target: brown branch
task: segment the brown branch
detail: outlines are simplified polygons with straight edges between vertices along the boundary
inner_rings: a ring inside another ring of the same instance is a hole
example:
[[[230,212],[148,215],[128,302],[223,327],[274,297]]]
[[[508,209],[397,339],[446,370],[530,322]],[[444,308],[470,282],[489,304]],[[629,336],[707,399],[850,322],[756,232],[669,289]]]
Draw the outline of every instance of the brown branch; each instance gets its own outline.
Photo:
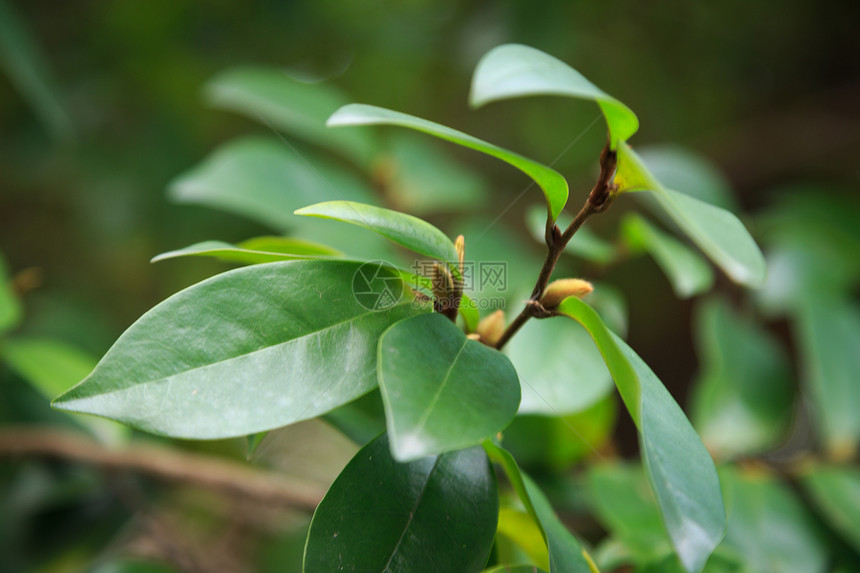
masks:
[[[540,302],[560,255],[574,235],[592,215],[606,210],[611,204],[614,198],[615,185],[611,182],[615,172],[617,159],[615,151],[611,150],[608,142],[600,156],[601,170],[598,179],[583,206],[563,233],[548,219],[546,236],[547,254],[531,295],[520,314],[507,327],[495,345],[495,349],[501,349],[531,317],[544,318],[552,315]]]
[[[222,492],[228,495],[248,498],[265,503],[314,510],[326,491],[318,485],[233,462],[195,453],[174,450],[158,446],[133,444],[120,449],[111,449],[73,431],[39,427],[8,427],[0,430],[0,457],[43,457],[56,458],[94,465],[104,469],[133,471],[164,481],[191,485]]]

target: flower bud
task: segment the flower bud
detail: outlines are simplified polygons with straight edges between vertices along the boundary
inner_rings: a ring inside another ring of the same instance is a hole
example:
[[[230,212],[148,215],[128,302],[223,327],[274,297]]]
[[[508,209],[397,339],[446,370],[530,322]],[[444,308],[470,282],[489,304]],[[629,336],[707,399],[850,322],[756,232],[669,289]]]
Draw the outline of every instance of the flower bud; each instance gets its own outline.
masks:
[[[478,324],[477,331],[482,341],[489,345],[495,345],[502,335],[505,329],[505,317],[502,310],[498,310],[483,318]]]
[[[548,309],[556,308],[566,297],[574,296],[581,298],[593,291],[593,287],[591,283],[581,279],[569,278],[554,281],[547,286],[540,301],[541,305]]]

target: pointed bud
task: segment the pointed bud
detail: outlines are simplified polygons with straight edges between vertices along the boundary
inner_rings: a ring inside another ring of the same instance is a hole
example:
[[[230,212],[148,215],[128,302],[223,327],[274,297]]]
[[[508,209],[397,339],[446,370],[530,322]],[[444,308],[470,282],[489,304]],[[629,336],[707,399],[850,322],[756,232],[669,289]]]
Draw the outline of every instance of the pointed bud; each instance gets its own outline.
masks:
[[[593,291],[593,287],[591,283],[581,279],[569,278],[554,281],[548,285],[540,301],[541,305],[548,309],[556,308],[566,297],[574,296],[581,298]]]
[[[462,276],[464,272],[465,250],[465,240],[463,235],[459,235],[455,242],[455,249],[458,255],[458,267],[460,275]]]
[[[477,332],[485,343],[492,346],[496,344],[502,335],[505,329],[505,318],[504,314],[500,309],[483,318],[479,323],[477,328]]]

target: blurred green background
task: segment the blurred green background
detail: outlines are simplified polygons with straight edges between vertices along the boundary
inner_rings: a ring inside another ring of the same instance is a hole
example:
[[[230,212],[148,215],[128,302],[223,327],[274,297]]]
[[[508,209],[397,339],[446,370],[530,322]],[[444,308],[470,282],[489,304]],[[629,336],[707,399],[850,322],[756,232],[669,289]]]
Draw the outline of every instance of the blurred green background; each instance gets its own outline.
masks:
[[[812,379],[817,314],[804,300],[834,301],[825,312],[844,328],[834,351],[845,361],[836,377],[857,382],[851,361],[837,351],[857,340],[856,304],[860,263],[860,38],[850,2],[0,2],[0,247],[22,313],[4,348],[18,339],[72,345],[74,356],[62,356],[66,386],[146,310],[176,291],[226,268],[222,263],[194,258],[150,264],[152,256],[210,238],[231,242],[273,233],[264,223],[195,204],[176,204],[167,199],[168,184],[223,144],[245,134],[272,134],[255,119],[213,108],[203,98],[203,85],[225,69],[253,64],[285,69],[291,76],[326,83],[348,94],[348,101],[380,105],[444,123],[554,166],[571,184],[571,205],[579,206],[597,173],[597,157],[606,139],[596,105],[560,98],[512,100],[475,111],[466,106],[471,73],[482,54],[503,42],[527,43],[569,63],[640,116],[641,130],[631,142],[640,150],[652,144],[680,146],[710,159],[731,188],[732,206],[761,242],[771,263],[772,280],[762,296],[748,296],[720,275],[714,288],[785,354],[778,393],[793,413],[757,446],[765,461],[782,469],[782,463],[814,451],[840,463],[856,461],[856,438],[819,431],[822,406],[810,405],[804,378]],[[13,451],[28,429],[78,427],[47,404],[50,387],[30,384],[46,366],[37,352],[29,363],[0,361],[0,571],[150,571],[150,566],[122,561],[122,555],[150,556],[177,570],[296,571],[308,508],[269,507],[257,497],[167,484],[143,473]],[[698,306],[698,299],[678,300],[662,272],[645,256],[615,266],[572,258],[565,264],[583,276],[613,286],[625,301],[630,345],[644,357],[682,405],[691,404],[691,383],[721,359],[709,357],[706,341],[721,302]],[[379,202],[417,212],[453,234],[464,233],[473,257],[507,257],[513,287],[529,284],[542,256],[522,217],[528,207],[542,202],[536,189],[523,195],[528,180],[501,163],[431,141],[413,153],[440,155],[479,190],[454,208],[417,204],[406,188],[379,194]],[[612,528],[610,520],[583,517],[581,489],[561,487],[576,478],[592,447],[572,445],[570,427],[546,427],[545,419],[524,418],[510,436],[526,466],[559,486],[556,500],[591,543]],[[272,440],[270,435],[254,456],[258,464],[282,470],[310,488],[325,488],[354,451],[354,445],[324,424],[303,424]],[[627,420],[577,426],[600,452],[599,460],[628,457],[637,451],[635,430]],[[243,459],[248,446],[240,440],[205,445],[160,440],[158,447],[208,459]],[[607,240],[614,240],[620,218],[636,206],[626,200],[589,228]],[[371,166],[377,189],[384,187],[386,168],[407,147],[391,134],[388,153]],[[824,553],[857,565],[854,541],[836,540]],[[548,452],[534,446],[551,430],[563,445]],[[727,460],[750,455],[751,451],[721,450]],[[708,413],[700,411],[697,427],[706,436]],[[316,151],[343,166],[350,164],[329,151]],[[413,159],[414,177],[429,177]]]

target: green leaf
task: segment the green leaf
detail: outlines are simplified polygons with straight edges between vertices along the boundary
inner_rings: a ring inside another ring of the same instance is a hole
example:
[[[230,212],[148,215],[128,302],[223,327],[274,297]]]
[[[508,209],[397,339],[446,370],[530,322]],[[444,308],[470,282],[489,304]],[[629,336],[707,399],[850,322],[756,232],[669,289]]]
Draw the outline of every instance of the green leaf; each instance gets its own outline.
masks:
[[[717,474],[710,456],[680,408],[659,380],[643,361],[618,337],[609,331],[596,313],[586,304],[573,296],[564,300],[557,309],[558,313],[569,317],[582,324],[592,337],[600,350],[631,416],[639,429],[642,458],[665,525],[681,562],[689,572],[700,571],[725,531],[725,515]]]
[[[490,569],[486,569],[483,573],[544,573],[544,570],[534,566],[528,565],[498,565]]]
[[[567,64],[539,50],[524,45],[509,44],[495,47],[481,59],[477,66],[473,77],[469,103],[474,107],[480,107],[490,102],[512,98],[537,95],[553,95],[592,100],[597,102],[605,117],[610,134],[612,149],[616,147],[619,141],[628,140],[639,128],[638,118],[627,106],[604,92]]]
[[[466,337],[461,330],[441,314],[433,313],[398,322],[383,334],[379,342],[378,379],[385,409],[388,432],[394,457],[400,461],[408,461],[477,444],[504,429],[516,413],[520,398],[520,390],[516,371],[505,356],[498,351]]]
[[[3,255],[0,253],[0,335],[4,332],[8,331],[17,326],[21,319],[22,313],[21,305],[17,295],[14,290]]]
[[[510,453],[489,441],[485,441],[483,445],[491,460],[502,466],[510,482],[526,509],[540,527],[546,540],[550,563],[550,573],[589,573],[593,571],[589,564],[587,555],[577,540],[560,521],[543,493],[531,479],[520,470]]]
[[[377,164],[375,172],[391,202],[400,210],[424,215],[434,213],[447,213],[472,210],[485,204],[489,195],[487,181],[472,171],[462,166],[439,150],[436,143],[418,134],[406,132],[393,132],[388,141],[387,152]],[[352,130],[331,130],[335,132],[348,132]]]
[[[576,413],[588,408],[610,392],[613,387],[612,380],[599,351],[585,330],[577,324],[567,321],[544,321],[529,321],[524,325],[519,335],[513,338],[506,347],[506,351],[520,376],[522,399],[519,410],[520,414],[539,414],[556,416]]]
[[[0,0],[0,64],[17,90],[32,108],[52,136],[62,140],[71,135],[73,127],[69,116],[60,98],[44,56],[15,8],[5,0]]]
[[[91,372],[96,363],[96,359],[78,348],[57,340],[42,338],[29,338],[17,337],[1,341],[0,346],[0,357],[15,371],[44,397],[48,400],[67,390]],[[112,422],[87,416],[72,415],[73,419],[104,443],[115,445],[123,442],[128,434],[128,429]]]
[[[270,137],[246,137],[226,144],[215,151],[199,165],[178,177],[169,184],[169,196],[177,202],[200,204],[223,210],[252,219],[277,230],[283,230],[296,226],[293,210],[325,199],[371,201],[373,194],[364,181],[340,167],[314,158],[305,153],[301,155],[277,139]]]
[[[819,539],[817,524],[794,493],[775,479],[764,475],[744,475],[731,467],[721,468],[720,476],[726,496],[728,515],[728,530],[720,551],[728,551],[740,557],[749,571],[768,573],[798,573],[825,572],[828,560],[827,549]]]
[[[714,279],[711,267],[700,256],[685,245],[659,230],[643,218],[634,214],[628,214],[622,221],[621,226],[622,232],[629,246],[634,250],[645,250],[651,255],[669,279],[676,295],[680,298],[688,298],[711,289]]]
[[[587,478],[587,500],[601,524],[620,542],[630,554],[634,562],[641,563],[659,558],[672,551],[671,543],[663,526],[656,500],[650,488],[644,471],[640,466],[613,464],[603,464],[594,466],[589,470]]]
[[[685,148],[669,145],[649,145],[638,150],[639,157],[658,181],[666,187],[679,190],[697,199],[730,211],[737,211],[738,207],[729,182],[719,169],[704,157]]]
[[[850,458],[855,451],[860,440],[860,386],[857,382],[857,374],[860,370],[860,307],[846,300],[818,297],[810,292],[796,313],[795,324],[803,373],[803,380],[811,395],[815,415],[813,420],[831,455],[838,459]]]
[[[567,253],[595,263],[606,264],[612,261],[616,255],[614,246],[594,233],[584,226],[579,229],[573,239],[566,244],[564,251]],[[532,236],[541,244],[545,244],[546,219],[543,209],[531,207],[526,212],[526,225]],[[573,218],[569,215],[561,214],[555,223],[563,230],[568,227]]]
[[[278,237],[260,237],[242,242],[236,245],[214,240],[197,243],[181,249],[166,252],[153,257],[150,262],[157,262],[169,259],[191,256],[200,256],[213,257],[222,261],[246,264],[256,264],[297,259],[336,257],[342,255],[338,250],[302,239]]]
[[[543,191],[546,199],[548,211],[552,220],[556,219],[566,203],[568,196],[568,186],[566,180],[558,173],[552,169],[522,156],[445,126],[413,116],[379,107],[361,104],[350,104],[339,109],[329,119],[327,125],[333,126],[380,125],[394,125],[417,130],[500,159],[518,169],[533,179]]]
[[[373,231],[415,252],[447,262],[457,262],[458,255],[453,243],[444,233],[429,223],[413,216],[395,211],[361,203],[346,201],[329,201],[304,207],[295,211],[297,215],[318,217],[350,223]]]
[[[391,459],[387,437],[382,435],[359,451],[336,480],[315,512],[306,543],[303,572],[308,573],[342,571],[429,571],[470,573],[481,570],[487,562],[496,528],[498,509],[498,492],[495,477],[486,455],[480,447],[430,457],[404,464]]]
[[[860,554],[860,471],[857,467],[821,466],[815,465],[802,478],[803,484],[822,514],[830,525]]]
[[[710,258],[735,282],[753,288],[761,287],[766,277],[766,267],[762,253],[742,223],[731,213],[682,193],[665,188],[647,168],[642,159],[625,143],[618,148],[618,167],[615,179],[620,192],[647,190],[651,192],[661,210]]]
[[[224,273],[179,292],[149,311],[127,330],[83,382],[55,400],[54,405],[60,409],[101,415],[149,432],[183,438],[210,439],[241,436],[312,418],[361,396],[376,387],[376,346],[379,335],[392,323],[428,310],[415,304],[411,294],[397,292],[403,287],[398,273],[388,267],[366,263],[315,260],[279,262],[245,267]]]
[[[722,299],[711,299],[697,309],[695,320],[696,340],[702,371],[694,388],[691,418],[703,441],[711,452],[721,456],[750,455],[775,446],[785,437],[793,412],[794,385],[789,361],[782,348],[770,335],[753,321],[739,315]]]
[[[347,97],[333,86],[322,83],[307,83],[291,77],[285,70],[265,67],[240,67],[221,72],[206,84],[204,93],[207,102],[216,107],[237,112],[275,129],[279,129],[313,143],[333,150],[362,165],[367,165],[376,153],[377,145],[369,132],[361,130],[333,131],[325,128],[326,119],[338,108],[348,103]]]

